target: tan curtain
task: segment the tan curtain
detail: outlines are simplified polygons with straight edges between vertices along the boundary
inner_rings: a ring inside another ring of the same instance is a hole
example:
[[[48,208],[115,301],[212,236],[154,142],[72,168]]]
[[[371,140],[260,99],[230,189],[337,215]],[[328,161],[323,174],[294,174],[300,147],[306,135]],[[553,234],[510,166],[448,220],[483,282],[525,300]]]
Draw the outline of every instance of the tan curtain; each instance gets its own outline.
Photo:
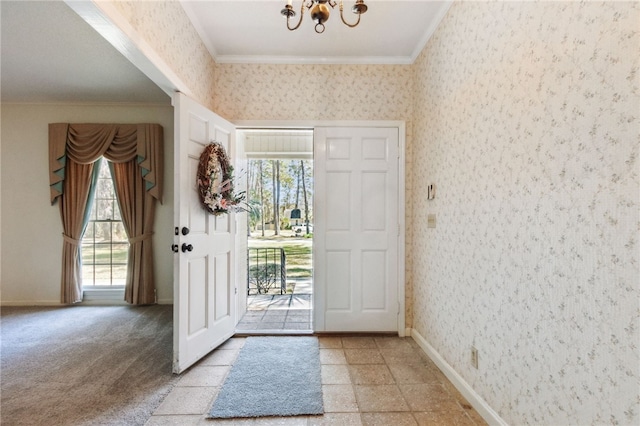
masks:
[[[75,178],[65,180],[64,185],[65,196],[61,198],[59,205],[63,228],[62,275],[61,299],[63,303],[74,303],[82,301],[82,282],[80,248],[80,241],[85,225],[84,220],[88,206],[87,200],[89,195],[94,164],[79,164],[71,160],[66,163],[67,173]]]
[[[128,303],[137,304],[150,304],[155,303],[155,288],[154,284],[152,240],[155,206],[155,199],[145,191],[140,167],[133,160],[125,163],[114,163],[112,167],[115,184],[115,190],[120,207],[124,226],[129,239],[128,261],[125,294],[125,299]]]
[[[162,153],[163,134],[162,127],[156,124],[78,124],[57,123],[49,125],[50,184],[52,204],[61,199],[61,213],[65,202],[70,215],[80,214],[80,208],[71,202],[75,197],[68,193],[68,188],[79,184],[78,180],[83,180],[89,185],[90,179],[79,173],[74,163],[89,165],[102,156],[117,164],[130,164],[128,171],[117,172],[115,186],[124,194],[120,203],[122,208],[130,209],[125,224],[131,243],[129,259],[135,258],[135,262],[128,269],[125,293],[128,303],[142,304],[155,303],[155,283],[153,277],[152,233],[156,199],[161,201],[163,165]],[[75,256],[67,256],[67,251],[63,250],[63,269],[62,273],[63,303],[75,303],[82,298],[66,296],[64,289],[68,287],[81,291],[79,247]],[[74,218],[73,222],[82,222],[83,214]],[[134,188],[131,194],[125,193],[123,188]],[[85,196],[83,212],[87,201]],[[81,235],[75,238],[76,244]]]

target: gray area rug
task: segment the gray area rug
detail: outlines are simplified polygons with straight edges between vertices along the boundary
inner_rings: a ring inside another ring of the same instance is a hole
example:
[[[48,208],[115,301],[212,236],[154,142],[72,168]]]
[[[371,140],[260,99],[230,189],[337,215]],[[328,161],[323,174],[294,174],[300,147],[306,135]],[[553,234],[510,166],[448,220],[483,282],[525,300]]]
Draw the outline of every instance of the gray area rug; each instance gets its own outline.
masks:
[[[226,418],[276,416],[315,415],[323,413],[323,406],[321,382],[321,372],[318,341],[316,337],[304,336],[289,337],[279,336],[248,337],[221,390],[210,412],[210,418]]]

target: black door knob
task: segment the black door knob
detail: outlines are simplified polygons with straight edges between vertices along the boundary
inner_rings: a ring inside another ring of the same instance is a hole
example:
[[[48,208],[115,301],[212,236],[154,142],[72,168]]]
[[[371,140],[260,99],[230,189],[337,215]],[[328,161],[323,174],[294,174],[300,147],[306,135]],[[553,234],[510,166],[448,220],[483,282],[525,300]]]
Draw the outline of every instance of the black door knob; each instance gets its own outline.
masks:
[[[189,228],[185,227],[182,227],[182,231],[181,229],[182,235],[188,235],[190,231]]]
[[[190,244],[183,243],[181,247],[182,252],[184,253],[188,251],[191,252],[193,250],[193,246]]]
[[[171,248],[172,252],[177,253],[179,250],[179,246],[176,244],[172,244]]]

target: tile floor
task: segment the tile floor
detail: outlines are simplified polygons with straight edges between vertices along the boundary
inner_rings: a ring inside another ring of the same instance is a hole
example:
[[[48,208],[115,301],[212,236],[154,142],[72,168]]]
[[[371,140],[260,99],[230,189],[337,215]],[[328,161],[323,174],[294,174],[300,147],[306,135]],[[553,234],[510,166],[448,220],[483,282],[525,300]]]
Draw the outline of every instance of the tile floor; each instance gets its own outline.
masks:
[[[312,333],[312,283],[310,279],[299,279],[295,281],[293,294],[275,295],[271,294],[253,295],[248,296],[247,303],[247,311],[236,326],[237,331],[243,333],[276,331],[307,332]]]
[[[320,416],[278,417],[247,419],[211,420],[205,418],[246,338],[235,337],[210,354],[181,377],[179,381],[147,422],[146,426],[173,425],[282,425],[289,426],[344,425],[486,425],[484,421],[445,377],[412,339],[387,336],[321,336],[319,340],[325,415]]]

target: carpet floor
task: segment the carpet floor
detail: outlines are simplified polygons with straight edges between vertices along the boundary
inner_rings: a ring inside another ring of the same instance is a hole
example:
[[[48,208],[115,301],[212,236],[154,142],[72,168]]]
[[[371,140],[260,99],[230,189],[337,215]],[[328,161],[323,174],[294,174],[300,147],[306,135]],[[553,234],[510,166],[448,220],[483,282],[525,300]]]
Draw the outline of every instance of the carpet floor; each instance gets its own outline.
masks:
[[[11,425],[143,425],[179,378],[171,373],[172,355],[172,305],[156,305],[140,307],[120,306],[79,306],[52,308],[3,307],[0,318],[1,345],[0,372],[0,423]]]

